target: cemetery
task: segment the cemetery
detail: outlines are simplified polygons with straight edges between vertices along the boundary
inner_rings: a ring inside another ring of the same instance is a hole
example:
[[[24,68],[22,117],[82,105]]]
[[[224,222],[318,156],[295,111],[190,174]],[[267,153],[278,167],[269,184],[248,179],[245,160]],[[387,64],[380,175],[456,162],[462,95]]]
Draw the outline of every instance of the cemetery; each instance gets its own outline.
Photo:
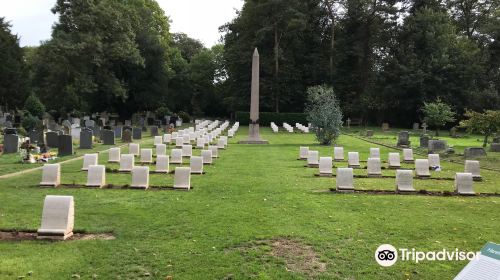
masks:
[[[50,38],[36,46],[20,46],[23,37],[15,33],[0,11],[0,194],[0,279],[369,279],[408,279],[500,280],[500,97],[498,87],[498,5],[492,1],[475,2],[474,18],[461,19],[467,11],[457,3],[398,1],[394,3],[340,1],[243,1],[217,33],[219,40],[212,46],[176,31],[160,0],[100,1],[55,1],[51,11],[58,20],[52,24]],[[480,253],[480,258],[448,261],[404,259],[402,248],[420,252],[458,251]],[[210,18],[219,17],[210,9]]]

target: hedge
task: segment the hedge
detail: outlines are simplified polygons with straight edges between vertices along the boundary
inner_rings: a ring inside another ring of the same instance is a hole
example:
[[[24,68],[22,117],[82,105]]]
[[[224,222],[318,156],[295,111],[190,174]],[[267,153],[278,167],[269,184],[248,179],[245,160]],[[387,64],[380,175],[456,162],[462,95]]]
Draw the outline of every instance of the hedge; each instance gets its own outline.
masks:
[[[259,123],[263,126],[270,126],[270,123],[273,122],[277,125],[280,126],[285,122],[293,126],[297,123],[300,123],[307,126],[308,121],[307,120],[307,114],[303,113],[286,113],[264,112],[260,112],[260,118]],[[248,125],[250,122],[250,116],[249,112],[236,112],[236,121],[240,122],[241,125]]]

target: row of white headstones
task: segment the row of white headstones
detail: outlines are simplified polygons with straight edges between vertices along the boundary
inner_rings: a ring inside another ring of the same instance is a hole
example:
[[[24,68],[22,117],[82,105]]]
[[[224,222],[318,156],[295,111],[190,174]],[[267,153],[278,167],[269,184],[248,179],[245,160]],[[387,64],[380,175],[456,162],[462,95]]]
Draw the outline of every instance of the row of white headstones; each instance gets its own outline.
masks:
[[[306,147],[300,147],[299,154],[299,159],[306,160],[308,167],[319,168],[319,176],[333,176],[333,161],[344,161],[344,151],[343,147],[334,147],[334,157],[320,157],[318,151],[313,151]],[[467,160],[465,163],[465,172],[455,174],[455,192],[459,194],[470,195],[474,195],[473,184],[473,180],[481,180],[479,161]],[[429,154],[427,159],[414,159],[413,153],[413,149],[403,149],[403,161],[406,163],[414,163],[416,176],[419,178],[430,178],[431,174],[430,170],[441,170],[440,158],[439,154]],[[354,191],[354,175],[353,169],[360,168],[359,152],[348,152],[348,168],[337,168],[336,183],[336,187],[338,191]],[[388,165],[389,169],[396,169],[396,190],[400,192],[415,192],[413,185],[413,170],[409,170],[401,169],[400,153],[389,153],[388,158]],[[370,148],[370,154],[367,163],[367,175],[370,177],[382,177],[382,165],[379,148]]]
[[[74,221],[74,200],[73,196],[59,196],[49,195],[45,198],[43,210],[41,226],[37,232],[37,238],[42,239],[46,239],[65,240],[73,235]],[[199,174],[203,173],[204,158],[207,158],[207,164],[212,163],[212,158],[218,158],[218,149],[224,149],[228,146],[227,137],[221,135],[228,127],[230,123],[226,122],[216,129],[213,122],[206,121],[198,124],[196,130],[203,131],[206,129],[205,133],[199,133],[200,137],[204,137],[205,134],[212,130],[213,139],[218,139],[218,146],[212,146],[212,149],[204,150],[206,157],[198,157],[190,156],[190,163],[190,167],[175,167],[174,188],[189,190],[191,188],[190,184],[190,180],[193,169]],[[149,187],[149,166],[134,167],[136,154],[121,155],[121,148],[112,148],[109,152],[108,162],[120,162],[120,168],[127,167],[124,171],[128,171],[132,173],[132,183],[131,187],[146,189]],[[98,154],[87,154],[84,157],[82,170],[88,171],[87,180],[87,187],[103,187],[105,184],[105,166],[98,164]],[[60,185],[61,177],[61,168],[60,164],[48,164],[43,167],[41,187],[56,187]],[[140,149],[138,144],[132,142],[129,147],[129,151],[140,150],[140,156],[141,163],[152,163],[152,149]],[[169,173],[169,156],[165,154],[157,154],[156,172],[161,173]],[[184,149],[188,150],[187,146],[192,146],[182,144],[183,149],[172,149],[172,157],[180,155],[180,162],[182,165],[182,157],[189,157],[183,154]],[[239,123],[235,123],[228,131],[228,135],[234,136],[239,127]],[[158,144],[156,141],[157,146],[170,144],[170,142]],[[225,139],[222,146],[221,139]],[[161,140],[169,138],[164,136]]]
[[[299,123],[296,123],[295,126],[296,128],[304,133],[308,133],[310,132],[310,128]],[[283,127],[287,132],[292,133],[294,132],[294,127],[293,127],[289,124],[285,122],[284,124],[283,122]],[[270,123],[271,128],[274,133],[278,133],[279,131],[279,127],[273,122]]]

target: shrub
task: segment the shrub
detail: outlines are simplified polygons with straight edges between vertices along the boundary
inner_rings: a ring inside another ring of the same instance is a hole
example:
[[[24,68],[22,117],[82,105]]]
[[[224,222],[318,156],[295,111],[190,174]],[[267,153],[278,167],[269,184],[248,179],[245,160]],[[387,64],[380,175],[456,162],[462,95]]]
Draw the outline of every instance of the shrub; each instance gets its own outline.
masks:
[[[439,136],[439,128],[442,127],[448,123],[453,121],[456,119],[454,118],[455,114],[451,108],[448,104],[444,103],[438,98],[435,102],[428,103],[424,102],[424,106],[422,110],[424,114],[424,120],[427,124],[436,128],[435,136]]]
[[[32,115],[28,112],[25,112],[21,122],[23,128],[27,131],[31,131],[32,129],[36,129],[41,127],[42,125],[42,121],[38,118]]]
[[[43,116],[45,112],[45,107],[35,94],[32,93],[26,100],[24,106],[24,110],[28,112],[32,116],[36,117],[40,119],[44,117]]]
[[[343,115],[333,90],[331,87],[323,86],[309,87],[307,91],[308,95],[308,100],[306,110],[308,117],[308,121],[311,123],[317,139],[322,145],[329,145],[337,139],[340,135],[340,130],[342,126],[342,121]]]
[[[162,106],[157,109],[156,109],[155,113],[157,118],[162,118],[162,119],[166,116],[172,115],[171,114],[171,112],[169,108],[165,106]]]
[[[191,120],[191,118],[189,114],[183,111],[180,111],[178,114],[178,116],[182,119],[184,123],[189,123]]]

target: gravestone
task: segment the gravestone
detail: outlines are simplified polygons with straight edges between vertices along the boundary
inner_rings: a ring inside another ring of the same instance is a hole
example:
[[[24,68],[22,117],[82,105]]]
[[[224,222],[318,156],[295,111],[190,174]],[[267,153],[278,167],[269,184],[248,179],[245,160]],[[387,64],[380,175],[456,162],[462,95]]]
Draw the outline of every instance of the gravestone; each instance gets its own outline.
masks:
[[[43,130],[31,130],[28,136],[30,138],[30,142],[33,144],[37,144],[40,145],[44,144],[44,135]]]
[[[396,191],[399,192],[414,192],[416,191],[413,186],[413,171],[411,170],[397,170],[396,175]]]
[[[72,136],[70,135],[59,135],[58,155],[59,157],[64,156],[73,155],[73,143]]]
[[[40,183],[40,187],[58,187],[60,184],[60,177],[61,168],[60,164],[45,164],[42,169],[42,179]]]
[[[440,158],[439,154],[429,154],[428,157],[429,166],[434,169],[435,168],[440,167]]]
[[[373,158],[380,158],[380,148],[370,148],[370,152],[369,154],[370,156],[368,157]]]
[[[420,178],[428,178],[431,176],[430,171],[429,161],[426,159],[416,159],[415,164],[416,176]]]
[[[167,155],[167,148],[165,144],[158,144],[160,145],[156,145],[156,156],[162,156]]]
[[[154,137],[159,135],[158,131],[158,127],[156,126],[151,126],[150,130],[151,132],[151,136]]]
[[[209,165],[213,163],[212,155],[212,151],[208,150],[202,150],[201,153],[202,158],[203,156],[203,161],[205,165]]]
[[[446,140],[429,140],[428,147],[429,153],[437,153],[441,151],[446,151],[448,147],[447,142]]]
[[[389,123],[383,123],[382,126],[382,130],[385,132],[389,130]]]
[[[174,182],[174,186],[172,186],[176,189],[181,189],[190,190],[191,186],[190,185],[191,173],[191,169],[188,167],[177,167],[175,170]]]
[[[450,137],[455,138],[457,138],[457,129],[456,127],[452,127],[450,130]]]
[[[306,160],[308,156],[309,147],[300,147],[299,150],[299,159],[302,160]]]
[[[213,146],[211,145],[210,144],[209,149],[212,153],[212,158],[218,158],[218,150],[217,146]]]
[[[140,162],[143,163],[148,163],[148,164],[153,162],[153,150],[151,149],[141,149],[140,152]]]
[[[84,124],[86,125],[84,126],[90,128],[95,126],[95,121],[93,120],[87,119],[89,120],[85,120]]]
[[[18,153],[19,149],[19,136],[15,134],[8,134],[4,135],[4,151],[3,149],[4,154],[14,153]]]
[[[170,134],[164,134],[163,138],[163,142],[166,144],[171,144],[172,139],[172,135]]]
[[[320,157],[319,164],[319,175],[322,176],[331,177],[333,174],[333,170],[332,172],[333,166],[333,161],[332,157]]]
[[[422,124],[422,130],[423,128],[422,134],[425,135],[427,134],[427,131],[428,125],[425,123]]]
[[[117,147],[116,148],[112,148],[109,150],[109,154],[108,161],[110,163],[116,163],[120,162],[121,154],[121,148]]]
[[[134,167],[135,160],[135,156],[131,154],[125,154],[120,156],[120,164],[119,171],[122,172],[131,172]]]
[[[367,130],[366,133],[367,138],[368,137],[372,137],[374,134],[373,130]]]
[[[398,135],[398,139],[397,146],[400,147],[406,147],[410,146],[411,142],[410,141],[410,135],[408,131],[401,131]]]
[[[465,148],[464,153],[465,158],[467,159],[471,159],[481,157],[486,157],[487,155],[485,149],[481,147],[468,147],[470,148]]]
[[[45,198],[43,207],[41,225],[37,232],[37,239],[64,240],[68,239],[73,235],[74,221],[74,201],[73,196],[59,196],[47,195]]]
[[[149,187],[149,167],[145,166],[137,166],[132,169],[132,182],[130,187],[132,188],[143,189],[148,189]]]
[[[111,130],[102,130],[101,133],[101,140],[103,141],[103,145],[115,145],[115,132]]]
[[[177,137],[175,142],[175,146],[178,148],[181,148],[184,143],[184,141],[182,137]]]
[[[411,149],[403,149],[403,161],[406,163],[413,163],[414,161],[413,150]]]
[[[58,141],[59,133],[58,133],[54,131],[50,131],[45,134],[46,140],[46,145],[50,148],[57,148],[58,146]]]
[[[348,167],[351,168],[360,168],[359,155],[359,153],[357,152],[348,152]]]
[[[471,173],[456,173],[455,178],[455,192],[461,195],[475,195],[475,193],[473,189],[473,177]]]
[[[125,130],[124,130],[122,134],[122,142],[127,143],[133,142],[132,141],[132,134],[131,130],[127,130],[129,129]]]
[[[414,123],[413,126],[413,130],[415,131],[419,130],[420,126],[420,124],[418,123]]]
[[[480,165],[479,161],[466,160],[465,163],[465,173],[471,173],[473,177],[474,181],[480,181],[482,180],[482,176],[480,174]]]
[[[423,148],[428,148],[429,144],[430,137],[427,135],[422,135],[420,138],[420,147]]]
[[[196,148],[199,149],[204,149],[205,147],[205,138],[199,137],[201,138],[197,138],[196,143],[197,141]]]
[[[129,126],[129,128],[132,124],[132,121],[130,120],[125,120],[125,126]]]
[[[203,158],[200,156],[192,156],[190,160],[190,164],[191,174],[203,174],[203,166],[204,166],[203,162]]]
[[[98,165],[98,154],[96,153],[92,154],[85,154],[83,160],[83,166],[81,170],[86,171],[88,170],[89,166],[96,165]]]
[[[492,143],[500,143],[500,136],[495,136],[492,141]]]
[[[159,145],[163,143],[163,137],[161,136],[154,136],[154,143],[155,147],[157,145]]]
[[[353,183],[354,179],[353,170],[352,168],[337,168],[336,185],[336,189],[337,191],[346,192],[352,192],[354,191],[354,187]]]
[[[99,138],[97,139],[102,139],[101,136],[102,136],[101,133],[101,128],[97,126],[95,126],[91,127],[91,128],[93,132],[94,137]]]
[[[381,177],[382,175],[381,166],[381,162],[380,158],[368,158],[367,163],[367,171],[368,177]]]
[[[308,153],[307,163],[308,167],[318,168],[319,166],[319,152],[317,151],[311,151],[311,149]]]
[[[183,161],[182,153],[182,149],[172,149],[171,152],[171,164],[178,164],[182,165]]]
[[[115,127],[114,126],[115,138],[118,139],[122,138],[122,133],[123,131],[122,127],[117,127],[119,126]]]
[[[392,169],[396,169],[401,168],[400,155],[399,153],[389,153],[389,168]]]
[[[342,147],[334,147],[334,161],[344,161],[344,148]]]
[[[140,154],[140,145],[136,143],[130,143],[129,146],[129,154],[131,154],[135,156],[139,156]]]
[[[106,174],[105,166],[103,165],[93,165],[88,167],[87,181],[86,186],[89,187],[96,187],[101,188],[105,186],[106,182],[105,174]]]
[[[4,134],[7,135],[12,134],[16,134],[17,136],[17,129],[15,128],[10,128],[8,127],[4,129]]]
[[[169,165],[169,156],[167,155],[158,155],[156,159],[156,166],[155,173],[168,173],[170,172]]]
[[[219,139],[217,143],[218,143],[217,145],[219,149],[225,149],[226,147],[225,148],[225,143],[223,139]]]
[[[142,139],[142,129],[140,128],[133,128],[133,138],[134,140],[138,140]]]
[[[80,149],[92,149],[93,147],[93,140],[92,142],[93,135],[93,131],[91,130],[86,129],[82,129],[80,133]]]
[[[500,152],[500,143],[492,143],[490,147],[490,151],[496,153]]]
[[[182,148],[182,156],[185,157],[191,157],[192,155],[192,145],[183,145]]]

